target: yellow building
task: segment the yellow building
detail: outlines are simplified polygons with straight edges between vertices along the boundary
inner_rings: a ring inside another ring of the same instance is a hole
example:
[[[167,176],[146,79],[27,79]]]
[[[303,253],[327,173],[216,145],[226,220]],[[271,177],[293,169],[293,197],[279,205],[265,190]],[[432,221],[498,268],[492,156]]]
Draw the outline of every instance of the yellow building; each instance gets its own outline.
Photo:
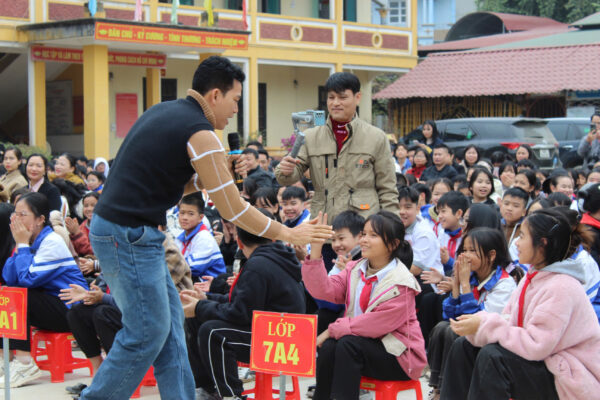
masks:
[[[246,25],[241,10],[242,0],[212,0],[216,22],[209,28],[203,0],[182,0],[177,13],[178,25],[170,24],[172,4],[156,0],[143,0],[141,22],[134,21],[136,0],[101,0],[94,19],[89,16],[83,0],[13,0],[0,2],[0,140],[34,144],[45,148],[47,142],[55,153],[66,151],[91,157],[114,157],[130,126],[147,107],[161,101],[184,97],[198,62],[211,54],[220,54],[239,64],[246,73],[242,105],[238,116],[231,120],[225,132],[238,131],[246,138],[265,132],[268,147],[279,147],[282,139],[292,134],[291,112],[325,107],[326,95],[321,87],[329,75],[337,71],[351,71],[360,78],[363,92],[359,113],[362,118],[371,121],[371,82],[376,75],[385,72],[404,73],[416,65],[416,0],[402,1],[407,22],[403,28],[374,24],[376,9],[389,2],[365,0],[247,0]]]

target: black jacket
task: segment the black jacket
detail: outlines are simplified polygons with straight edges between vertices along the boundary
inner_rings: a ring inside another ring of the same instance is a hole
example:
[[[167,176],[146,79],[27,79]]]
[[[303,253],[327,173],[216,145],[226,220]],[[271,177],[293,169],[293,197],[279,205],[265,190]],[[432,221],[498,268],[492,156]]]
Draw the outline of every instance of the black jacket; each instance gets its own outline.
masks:
[[[38,193],[44,194],[47,198],[50,211],[56,210],[60,211],[62,202],[61,201],[60,192],[58,188],[54,184],[50,183],[46,178],[43,183],[38,190]]]
[[[446,165],[442,170],[438,170],[435,165],[433,165],[425,169],[425,170],[421,176],[420,181],[427,181],[436,179],[441,178],[446,178],[451,179],[457,175],[457,171],[452,166]]]
[[[279,186],[275,177],[273,173],[265,171],[260,166],[248,172],[247,179],[251,179],[255,181],[258,187],[272,187],[276,190]]]
[[[217,319],[241,325],[251,326],[252,320],[252,314],[254,310],[292,313],[305,313],[304,289],[301,283],[301,266],[296,257],[294,250],[280,243],[270,243],[258,247],[251,255],[242,269],[231,294],[231,302],[228,294],[208,294],[208,300],[198,302],[195,311],[197,321],[202,322]]]

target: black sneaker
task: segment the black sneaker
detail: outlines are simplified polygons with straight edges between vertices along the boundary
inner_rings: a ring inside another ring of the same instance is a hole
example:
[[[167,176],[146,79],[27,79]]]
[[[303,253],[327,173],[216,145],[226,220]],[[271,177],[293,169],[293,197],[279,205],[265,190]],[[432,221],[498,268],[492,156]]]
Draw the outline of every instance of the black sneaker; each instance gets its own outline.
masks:
[[[66,387],[65,390],[70,394],[79,395],[87,386],[87,385],[82,383],[78,383],[77,385]]]

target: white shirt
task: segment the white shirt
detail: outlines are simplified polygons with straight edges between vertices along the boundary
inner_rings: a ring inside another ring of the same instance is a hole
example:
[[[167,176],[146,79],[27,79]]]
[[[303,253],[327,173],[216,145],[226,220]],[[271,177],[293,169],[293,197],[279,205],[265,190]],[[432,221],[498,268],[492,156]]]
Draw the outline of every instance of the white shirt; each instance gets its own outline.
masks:
[[[386,275],[396,267],[398,262],[394,259],[382,269],[375,274],[368,277],[377,276],[377,280],[373,282],[372,286],[371,295],[378,284],[378,283],[384,279]],[[360,306],[360,300],[361,294],[365,284],[361,278],[356,287],[355,297],[354,302],[354,317],[363,314],[363,312]],[[368,261],[360,263],[362,264],[359,267],[362,272],[363,276],[366,276]]]

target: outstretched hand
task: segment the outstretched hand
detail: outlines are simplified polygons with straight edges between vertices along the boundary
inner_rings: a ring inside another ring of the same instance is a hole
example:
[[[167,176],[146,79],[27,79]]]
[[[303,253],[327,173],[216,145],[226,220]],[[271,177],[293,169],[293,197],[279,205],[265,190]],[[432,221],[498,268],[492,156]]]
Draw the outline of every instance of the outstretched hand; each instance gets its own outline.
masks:
[[[311,244],[311,255],[312,253],[312,246],[319,245],[319,253],[323,243],[333,236],[333,231],[331,226],[326,224],[327,219],[323,217],[321,212],[318,217],[307,223],[301,224],[288,230],[288,235],[284,240],[295,245],[303,246],[309,243]]]

